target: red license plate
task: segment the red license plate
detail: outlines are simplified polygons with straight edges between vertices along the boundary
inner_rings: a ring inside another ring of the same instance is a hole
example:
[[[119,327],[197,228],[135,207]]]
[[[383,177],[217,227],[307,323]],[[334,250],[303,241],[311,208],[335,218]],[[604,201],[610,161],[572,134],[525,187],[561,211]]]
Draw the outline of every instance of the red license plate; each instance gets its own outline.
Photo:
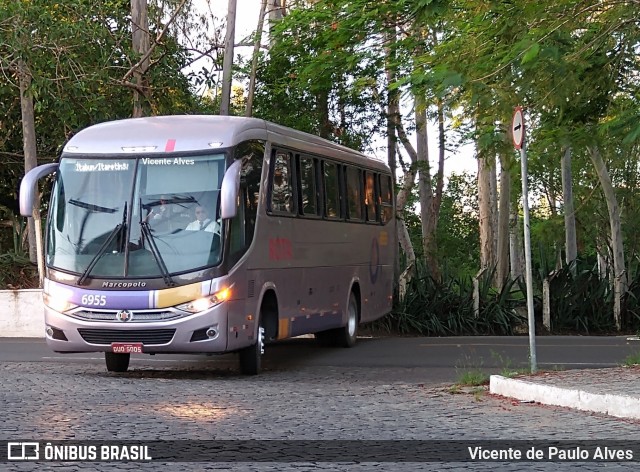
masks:
[[[111,351],[114,353],[143,353],[143,343],[111,343]]]

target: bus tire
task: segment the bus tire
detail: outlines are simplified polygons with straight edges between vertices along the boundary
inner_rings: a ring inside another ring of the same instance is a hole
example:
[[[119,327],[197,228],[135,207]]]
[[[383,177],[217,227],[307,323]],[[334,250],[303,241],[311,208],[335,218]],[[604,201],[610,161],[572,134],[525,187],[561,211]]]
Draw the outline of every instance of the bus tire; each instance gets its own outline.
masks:
[[[336,346],[349,348],[354,346],[356,342],[359,317],[359,312],[358,303],[353,292],[351,292],[347,308],[347,324],[343,327],[338,329],[336,335]]]
[[[130,354],[126,353],[117,353],[105,352],[105,358],[107,371],[112,372],[125,372],[128,370],[130,359]]]
[[[359,316],[358,302],[353,292],[351,292],[347,308],[347,324],[343,327],[315,333],[315,337],[318,343],[322,346],[331,347],[335,346],[348,348],[354,346],[356,342]]]
[[[261,362],[264,351],[265,330],[264,329],[261,317],[258,329],[257,341],[254,344],[239,351],[240,372],[244,375],[257,375],[261,369]]]

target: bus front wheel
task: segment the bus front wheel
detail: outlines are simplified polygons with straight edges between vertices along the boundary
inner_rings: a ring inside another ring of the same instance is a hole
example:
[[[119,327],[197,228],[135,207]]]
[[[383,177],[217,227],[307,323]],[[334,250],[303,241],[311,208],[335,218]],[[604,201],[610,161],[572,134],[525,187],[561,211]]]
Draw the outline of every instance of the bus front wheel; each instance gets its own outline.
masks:
[[[130,354],[126,353],[117,353],[105,352],[105,359],[106,363],[107,371],[112,372],[127,372],[130,360]]]
[[[242,349],[239,353],[240,370],[243,375],[257,375],[261,368],[261,359],[264,352],[264,347],[265,331],[261,320],[258,330],[257,341],[252,345]]]

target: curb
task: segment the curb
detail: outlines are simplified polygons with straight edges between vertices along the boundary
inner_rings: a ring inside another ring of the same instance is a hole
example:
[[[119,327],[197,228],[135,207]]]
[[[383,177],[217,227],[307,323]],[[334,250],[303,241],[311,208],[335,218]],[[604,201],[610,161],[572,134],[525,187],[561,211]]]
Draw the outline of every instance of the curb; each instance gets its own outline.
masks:
[[[512,379],[497,375],[490,375],[490,393],[506,397],[514,398],[524,402],[537,402],[542,404],[558,406],[599,413],[621,418],[640,419],[640,397],[633,397],[622,395],[602,394],[592,393],[580,390],[544,385],[516,379]]]

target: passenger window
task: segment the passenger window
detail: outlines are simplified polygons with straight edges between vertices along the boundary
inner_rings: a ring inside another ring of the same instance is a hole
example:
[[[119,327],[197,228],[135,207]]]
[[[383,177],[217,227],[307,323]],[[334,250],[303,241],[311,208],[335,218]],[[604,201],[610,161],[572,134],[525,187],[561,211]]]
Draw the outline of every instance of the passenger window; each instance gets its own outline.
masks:
[[[313,158],[307,157],[300,157],[300,173],[302,214],[307,215],[318,215],[317,194],[316,186],[315,163]]]
[[[374,179],[374,175],[370,172],[365,172],[365,200],[366,220],[369,222],[376,222],[377,220],[376,204]]]
[[[341,214],[340,207],[340,196],[339,185],[338,168],[337,164],[329,162],[323,162],[323,169],[324,190],[325,198],[325,213],[327,217],[334,218],[340,218]]]
[[[390,176],[382,175],[380,177],[380,193],[381,215],[381,220],[384,224],[389,221],[393,218],[393,198],[392,193],[391,180]]]
[[[285,213],[293,213],[294,209],[294,205],[292,179],[291,155],[287,153],[279,152],[275,154],[275,160],[273,169],[270,207],[271,211]]]
[[[349,219],[362,220],[363,218],[362,202],[363,202],[360,176],[361,172],[357,169],[353,167],[346,167],[347,191],[347,197],[349,213]]]

